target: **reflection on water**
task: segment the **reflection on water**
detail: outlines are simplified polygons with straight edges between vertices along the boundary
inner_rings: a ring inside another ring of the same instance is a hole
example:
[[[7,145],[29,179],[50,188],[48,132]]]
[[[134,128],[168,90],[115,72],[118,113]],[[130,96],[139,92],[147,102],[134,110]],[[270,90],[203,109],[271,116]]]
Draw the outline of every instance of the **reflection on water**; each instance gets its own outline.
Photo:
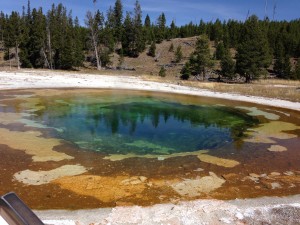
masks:
[[[250,127],[258,123],[258,120],[236,109],[224,106],[208,105],[183,105],[179,103],[167,101],[161,101],[152,97],[144,97],[132,96],[124,102],[121,95],[120,98],[108,96],[104,99],[94,97],[84,96],[80,98],[75,96],[65,99],[53,99],[49,100],[43,105],[45,109],[39,110],[36,117],[34,119],[47,126],[62,129],[60,137],[66,140],[72,141],[82,148],[113,154],[125,154],[131,152],[138,154],[168,154],[185,151],[194,151],[202,149],[215,149],[239,139],[243,136],[243,132]]]

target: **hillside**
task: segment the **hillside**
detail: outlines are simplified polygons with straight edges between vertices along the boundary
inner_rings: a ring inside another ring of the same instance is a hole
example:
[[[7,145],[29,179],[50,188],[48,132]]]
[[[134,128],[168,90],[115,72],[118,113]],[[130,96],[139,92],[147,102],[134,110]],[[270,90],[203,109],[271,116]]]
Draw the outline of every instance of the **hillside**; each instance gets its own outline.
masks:
[[[148,45],[144,51],[136,58],[128,57],[124,56],[124,62],[121,70],[117,69],[119,62],[120,56],[116,53],[110,54],[111,64],[107,68],[103,68],[105,73],[114,74],[121,74],[144,75],[149,75],[158,76],[159,71],[162,65],[166,67],[167,73],[168,78],[176,77],[178,78],[183,65],[188,59],[190,55],[194,50],[197,37],[192,37],[188,38],[180,38],[172,39],[168,41],[164,41],[160,44],[156,44],[156,57],[152,57],[147,55],[150,46]],[[173,62],[175,55],[175,50],[180,44],[183,55],[182,61],[178,63]],[[88,62],[84,62],[85,67],[80,67],[79,70],[83,72],[97,73],[96,68],[92,66]],[[0,50],[0,68],[7,69],[11,66],[8,60],[4,60],[4,52]],[[14,58],[12,58],[11,61],[12,70],[16,68],[16,63]],[[212,56],[215,49],[213,46],[213,42],[211,42],[211,52]],[[169,49],[172,42],[174,46],[174,50],[170,52]],[[11,52],[14,52],[14,49],[11,49]]]
[[[124,66],[130,68],[135,68],[136,74],[141,75],[158,75],[161,66],[164,66],[167,71],[167,76],[170,77],[178,76],[183,65],[187,60],[189,56],[193,51],[195,46],[196,41],[196,37],[190,37],[192,38],[173,39],[169,41],[164,41],[160,44],[156,44],[156,57],[152,57],[147,55],[150,46],[147,46],[146,50],[140,54],[138,58],[134,58],[124,57]],[[175,56],[174,52],[178,46],[181,46],[183,55],[183,60],[179,63],[173,63]],[[111,67],[116,67],[118,64],[119,56],[115,54],[111,57],[113,63]],[[172,43],[174,47],[174,50],[170,52],[169,49]]]
[[[195,45],[198,37],[191,37],[187,38],[177,38],[166,41],[166,40],[161,43],[156,44],[156,57],[152,57],[148,55],[150,45],[147,45],[145,50],[136,58],[128,57],[124,57],[123,69],[118,69],[120,56],[118,54],[114,53],[110,55],[111,64],[105,69],[105,73],[112,74],[128,74],[142,76],[144,75],[149,76],[157,77],[162,66],[166,68],[166,79],[174,79],[179,80],[181,70],[184,65],[188,60],[190,55],[195,49]],[[183,54],[182,60],[178,63],[174,63],[176,47],[181,46],[182,56]],[[80,68],[81,71],[87,72],[98,73],[92,70],[96,68],[92,67],[87,62],[85,68]],[[214,42],[210,42],[211,56],[213,56],[215,49]],[[215,60],[215,68],[219,68],[219,62]],[[175,47],[173,51],[169,51],[171,44]]]

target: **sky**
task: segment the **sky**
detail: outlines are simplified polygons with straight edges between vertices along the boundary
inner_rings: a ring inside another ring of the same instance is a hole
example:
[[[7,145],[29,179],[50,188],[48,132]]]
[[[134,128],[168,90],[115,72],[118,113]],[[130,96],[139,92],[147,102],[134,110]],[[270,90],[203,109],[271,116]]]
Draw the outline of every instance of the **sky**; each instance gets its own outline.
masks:
[[[167,25],[169,25],[173,19],[178,26],[186,24],[190,22],[197,23],[202,19],[206,22],[211,21],[215,21],[218,17],[221,21],[231,19],[244,21],[248,15],[256,14],[259,18],[263,19],[265,16],[265,9],[266,7],[267,16],[271,19],[273,19],[274,5],[276,5],[274,20],[291,20],[300,18],[300,0],[267,0],[267,8],[266,5],[266,0],[139,0],[143,13],[144,18],[148,13],[152,22],[155,22],[159,15],[163,12],[165,13],[167,20]],[[31,8],[37,8],[42,7],[45,13],[49,8],[50,10],[52,4],[57,4],[62,3],[68,10],[72,10],[73,17],[78,16],[81,25],[84,25],[84,20],[87,10],[93,11],[96,8],[103,12],[107,11],[109,7],[114,5],[115,0],[97,0],[96,6],[93,4],[93,0],[30,0],[31,4]],[[14,11],[22,12],[22,6],[27,6],[27,0],[0,0],[0,11],[7,13]],[[124,16],[126,11],[133,11],[135,0],[122,0],[124,11]]]

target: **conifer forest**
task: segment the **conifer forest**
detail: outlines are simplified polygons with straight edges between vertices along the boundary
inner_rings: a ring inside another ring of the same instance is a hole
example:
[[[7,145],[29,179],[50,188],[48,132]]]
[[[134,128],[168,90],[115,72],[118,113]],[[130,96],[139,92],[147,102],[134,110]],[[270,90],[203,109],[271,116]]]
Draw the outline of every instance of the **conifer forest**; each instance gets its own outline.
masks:
[[[51,10],[45,11],[41,8],[31,8],[29,0],[27,6],[24,6],[22,12],[13,11],[9,14],[0,13],[0,34],[1,50],[5,52],[5,60],[15,58],[18,68],[35,68],[71,70],[77,69],[88,63],[99,70],[108,66],[110,62],[110,55],[114,53],[118,54],[121,62],[124,57],[136,58],[146,50],[149,57],[155,57],[155,46],[161,42],[177,38],[198,37],[194,51],[182,65],[181,79],[188,79],[195,75],[201,79],[212,66],[217,59],[221,63],[218,72],[219,76],[230,80],[238,75],[244,78],[245,82],[260,78],[271,71],[277,78],[300,80],[300,19],[289,21],[274,21],[266,17],[262,20],[255,15],[248,16],[245,21],[228,20],[222,21],[218,19],[208,22],[201,20],[197,23],[191,23],[179,26],[173,20],[169,25],[164,13],[160,14],[158,18],[151,18],[147,15],[142,15],[142,7],[137,0],[134,4],[134,11],[125,13],[121,0],[117,0],[105,13],[98,10],[87,11],[84,23],[79,21],[76,15],[72,15],[72,11],[61,4],[52,6]],[[175,55],[175,63],[182,61],[181,47],[174,49]],[[214,54],[209,53],[212,43],[216,46]],[[163,67],[161,74],[164,75]]]

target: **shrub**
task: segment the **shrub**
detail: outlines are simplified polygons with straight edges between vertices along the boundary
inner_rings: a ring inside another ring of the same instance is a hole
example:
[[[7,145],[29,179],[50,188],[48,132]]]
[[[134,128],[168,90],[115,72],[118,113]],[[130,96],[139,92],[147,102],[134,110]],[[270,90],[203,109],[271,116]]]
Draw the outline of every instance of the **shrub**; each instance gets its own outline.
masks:
[[[159,74],[160,77],[165,77],[166,75],[166,70],[163,65],[160,69]]]

